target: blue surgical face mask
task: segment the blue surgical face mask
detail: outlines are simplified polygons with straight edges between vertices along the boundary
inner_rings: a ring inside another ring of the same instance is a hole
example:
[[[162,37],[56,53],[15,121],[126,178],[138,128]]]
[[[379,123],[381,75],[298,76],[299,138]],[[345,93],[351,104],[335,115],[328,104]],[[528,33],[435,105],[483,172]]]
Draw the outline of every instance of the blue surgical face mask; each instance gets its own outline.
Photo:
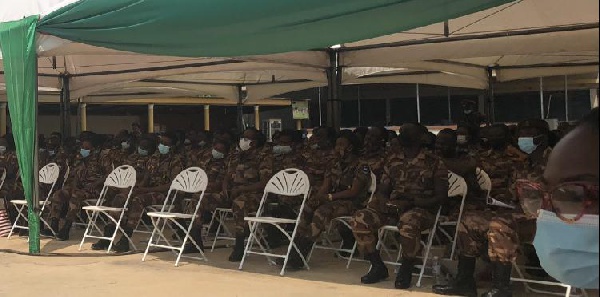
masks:
[[[585,215],[578,221],[574,223],[565,223],[552,212],[540,209],[540,214],[537,219],[537,228],[534,245],[542,267],[549,275],[561,282],[582,289],[599,289],[599,215]]]
[[[84,158],[86,158],[90,155],[91,151],[86,149],[82,149],[84,148],[80,149],[80,155]]]
[[[158,149],[160,154],[164,155],[169,153],[170,149],[170,147],[165,145],[161,143],[161,144],[158,145]]]
[[[534,142],[534,138],[532,137],[519,137],[518,140],[518,145],[521,151],[525,152],[526,154],[530,154],[536,150],[537,146]]]
[[[279,155],[287,154],[291,152],[292,150],[291,146],[281,146],[277,145],[279,146],[273,146],[273,148],[272,149],[274,154]]]
[[[148,150],[145,150],[140,147],[139,146],[137,150],[139,155],[144,156],[148,155],[149,151],[148,153]]]
[[[214,149],[212,151],[212,157],[215,159],[222,159],[226,156],[224,154]]]
[[[50,156],[54,156],[56,154],[55,150],[49,150],[47,151]]]

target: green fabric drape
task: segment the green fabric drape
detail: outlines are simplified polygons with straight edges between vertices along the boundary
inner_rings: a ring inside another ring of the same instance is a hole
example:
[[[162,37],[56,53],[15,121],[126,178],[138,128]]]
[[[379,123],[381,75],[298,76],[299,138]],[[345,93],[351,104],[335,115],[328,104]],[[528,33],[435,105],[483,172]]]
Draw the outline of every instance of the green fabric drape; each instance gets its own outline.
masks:
[[[21,20],[4,23],[0,23],[0,45],[4,67],[5,82],[13,133],[16,146],[19,166],[25,197],[28,203],[29,237],[29,253],[40,253],[39,226],[39,217],[36,211],[38,207],[33,204],[33,189],[37,190],[37,184],[34,188],[36,170],[34,166],[36,133],[37,93],[37,57],[35,43],[37,16],[32,16]]]
[[[337,44],[352,42],[411,29],[447,20],[510,2],[512,0],[251,0],[169,0],[81,0],[51,13],[40,21],[37,31],[74,41],[109,48],[148,54],[195,57],[255,55],[324,48]]]

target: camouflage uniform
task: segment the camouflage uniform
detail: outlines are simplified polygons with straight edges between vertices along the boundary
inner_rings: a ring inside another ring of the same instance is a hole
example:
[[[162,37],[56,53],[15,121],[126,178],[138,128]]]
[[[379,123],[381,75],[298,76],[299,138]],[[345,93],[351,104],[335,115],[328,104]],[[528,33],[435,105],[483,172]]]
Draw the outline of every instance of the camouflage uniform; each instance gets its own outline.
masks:
[[[326,150],[314,149],[306,145],[301,152],[302,155],[305,162],[304,172],[308,175],[312,189],[316,190],[320,189],[325,177],[326,170],[330,167],[334,157],[332,150]]]
[[[145,165],[145,170],[136,171],[144,176],[142,183],[142,187],[155,187],[167,184],[170,185],[172,181],[184,168],[183,159],[180,154],[174,152],[164,155],[157,153],[149,157]],[[162,205],[166,197],[166,191],[162,192],[156,192],[138,193],[134,190],[131,200],[128,207],[127,219],[127,223],[126,227],[133,229],[136,227],[143,215],[146,207],[153,205]],[[140,158],[135,167],[143,162],[144,158]]]
[[[509,263],[516,260],[520,243],[532,242],[535,232],[535,219],[525,214],[518,206],[515,210],[500,210],[494,211],[489,208],[485,211],[471,212],[465,215],[459,226],[458,246],[462,255],[476,257],[482,254],[487,245],[489,259],[495,262]],[[526,179],[538,182],[542,180],[544,168],[551,150],[547,149],[543,154],[543,161],[536,165],[528,160],[524,162],[519,162],[499,152],[488,155],[488,161],[482,163],[484,170],[490,174],[493,186],[491,197],[504,197],[504,201],[514,202],[514,182],[518,179]]]
[[[22,199],[17,197],[19,192],[16,188],[18,183],[18,179],[19,169],[18,160],[15,152],[10,151],[6,151],[5,153],[0,155],[0,168],[6,170],[6,177],[3,185],[0,189],[0,194],[4,199],[4,204],[10,219],[12,223],[16,217],[17,213],[15,208],[11,206],[10,201],[14,199]]]
[[[241,186],[248,186],[271,178],[273,171],[271,167],[271,162],[263,162],[262,154],[256,151],[249,152],[237,152],[231,158],[227,167],[227,174],[232,183],[232,191]],[[232,208],[235,226],[236,237],[244,236],[246,224],[243,217],[257,210],[263,194],[262,190],[260,191],[248,192],[242,193],[233,198]]]
[[[54,193],[50,198],[50,218],[59,218],[62,211],[68,204],[68,210],[65,219],[71,222],[75,220],[77,215],[81,210],[84,200],[91,199],[98,199],[102,186],[96,183],[104,180],[106,176],[105,172],[99,161],[99,157],[97,153],[93,152],[86,158],[78,158],[72,171],[74,178],[62,189]]]
[[[317,240],[321,233],[327,229],[332,219],[342,216],[348,216],[353,214],[357,208],[363,207],[365,202],[368,198],[369,185],[371,184],[371,170],[367,164],[359,162],[358,158],[354,157],[346,157],[343,159],[335,159],[332,166],[326,173],[327,178],[331,180],[331,186],[327,193],[338,193],[350,189],[356,181],[359,189],[357,196],[347,199],[338,199],[323,203],[315,210],[311,220],[309,222],[304,215],[298,228],[299,236],[310,239],[313,242]]]
[[[121,149],[112,149],[105,154],[106,155],[101,156],[100,161],[104,168],[105,172],[111,172],[117,167],[123,165],[129,165],[125,163],[130,155],[128,151]]]
[[[440,159],[423,150],[414,159],[407,159],[403,152],[390,153],[386,158],[384,164],[384,170],[380,185],[391,186],[391,193],[388,200],[378,192],[368,203],[367,208],[360,210],[355,213],[351,224],[360,252],[364,254],[370,254],[375,252],[378,236],[378,230],[385,225],[397,222],[400,233],[400,243],[402,247],[403,258],[413,258],[418,254],[421,232],[432,227],[441,201],[431,201],[435,194],[435,181],[446,183],[448,171]]]

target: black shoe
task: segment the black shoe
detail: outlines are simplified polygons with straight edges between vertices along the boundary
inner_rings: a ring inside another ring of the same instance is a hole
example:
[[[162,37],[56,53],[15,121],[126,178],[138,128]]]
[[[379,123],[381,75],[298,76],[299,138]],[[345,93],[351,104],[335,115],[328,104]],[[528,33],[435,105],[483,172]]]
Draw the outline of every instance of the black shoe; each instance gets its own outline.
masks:
[[[493,268],[493,288],[489,291],[481,295],[483,297],[512,297],[512,290],[510,286],[510,280],[512,269],[512,263],[508,263],[492,262]]]
[[[375,251],[374,253],[368,254],[365,255],[365,259],[371,263],[371,267],[368,273],[361,277],[361,283],[366,284],[372,284],[377,283],[386,279],[390,276],[387,268],[381,258],[379,251]]]
[[[302,259],[303,256],[305,260],[313,246],[313,242],[311,240],[304,238],[298,238],[294,241],[296,245],[302,254],[302,258],[298,253],[295,248],[291,249],[287,264],[288,267],[294,269],[300,269],[304,268],[304,262]],[[276,260],[276,265],[282,266],[284,261],[281,257]]]
[[[59,219],[55,218],[51,218],[50,223],[50,228],[52,229],[48,229],[44,228],[44,229],[40,231],[40,235],[48,237],[53,237],[55,236],[54,232],[58,231],[59,229]]]
[[[228,259],[231,262],[240,262],[242,259],[244,254],[244,250],[245,246],[244,247],[245,236],[236,236],[236,238],[234,248]]]
[[[202,252],[204,252],[203,239],[202,241],[201,229],[199,228],[192,228],[190,231],[191,239],[193,239],[196,243]],[[183,252],[185,254],[194,253],[198,253],[200,252],[196,246],[188,239],[188,241],[185,246]]]
[[[91,245],[92,250],[105,250],[109,247],[110,243],[110,241],[105,239],[101,239],[95,243]],[[106,237],[111,237],[113,234],[115,230],[115,226],[113,225],[106,225],[104,229],[103,236]]]
[[[476,297],[477,295],[476,285],[474,277],[475,266],[476,262],[476,258],[472,257],[464,257],[460,256],[458,264],[458,270],[456,278],[447,285],[434,285],[432,288],[433,293],[441,295],[448,295],[461,296]]]
[[[412,281],[412,273],[414,268],[415,258],[402,258],[400,267],[396,276],[395,282],[394,284],[396,289],[406,289],[410,288]]]
[[[56,239],[60,241],[64,241],[69,240],[69,235],[72,224],[72,221],[68,220],[66,220],[64,226],[58,232]]]
[[[112,250],[116,252],[117,253],[126,253],[130,251],[130,247],[128,239],[124,236],[122,236],[119,241],[115,244],[113,245]]]

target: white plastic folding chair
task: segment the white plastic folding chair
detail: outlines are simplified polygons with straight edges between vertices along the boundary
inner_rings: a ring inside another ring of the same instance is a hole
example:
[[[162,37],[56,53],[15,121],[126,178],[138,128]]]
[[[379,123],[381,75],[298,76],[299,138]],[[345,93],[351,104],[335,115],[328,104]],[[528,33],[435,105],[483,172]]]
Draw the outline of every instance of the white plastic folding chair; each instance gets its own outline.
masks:
[[[160,212],[148,212],[147,214],[151,219],[154,227],[143,257],[141,261],[145,261],[147,255],[150,247],[157,247],[177,251],[177,256],[175,266],[179,264],[183,251],[188,240],[199,250],[200,257],[183,256],[185,257],[207,261],[202,249],[194,239],[190,236],[190,232],[194,225],[195,220],[207,186],[208,180],[206,173],[201,169],[197,167],[190,167],[180,172],[172,182],[166,198]],[[193,213],[189,214],[171,212],[175,200],[178,192],[193,193],[201,193]],[[184,232],[184,237],[180,245],[173,245],[167,238],[164,233],[165,226],[171,223]],[[189,221],[188,227],[183,226],[180,220],[185,220]],[[166,244],[160,244],[162,239]]]
[[[268,258],[283,258],[284,262],[280,274],[283,277],[290,253],[293,247],[301,258],[306,268],[309,269],[308,263],[294,241],[301,216],[307,198],[310,192],[310,182],[307,175],[302,170],[292,168],[281,171],[274,175],[268,182],[266,186],[258,209],[254,217],[246,217],[243,219],[249,223],[250,233],[239,268],[241,270],[248,254],[254,254],[266,256]],[[300,196],[302,200],[299,210],[295,219],[262,216],[269,194],[273,194],[283,196],[296,197]],[[260,224],[267,224],[271,225],[281,232],[289,241],[286,254],[276,254],[267,251],[261,243]],[[293,225],[294,227],[291,234],[283,227]],[[260,245],[261,251],[253,250],[254,244]]]
[[[466,181],[460,176],[452,172],[449,172],[448,177],[449,186],[448,193],[448,197],[461,197],[461,202],[458,216],[456,221],[448,220],[444,220],[443,221],[441,217],[438,226],[438,231],[446,236],[448,240],[452,242],[450,255],[449,259],[453,260],[456,247],[457,238],[458,234],[458,226],[461,221],[465,202],[468,191],[468,187]],[[442,227],[454,227],[455,229],[454,236],[452,236]]]
[[[42,216],[45,207],[50,203],[49,198],[52,194],[55,186],[60,174],[60,167],[55,163],[49,163],[41,169],[40,168],[38,181],[43,184],[50,185],[50,188],[46,197],[43,201],[39,201],[40,210],[39,213],[40,219],[43,224],[52,231],[52,232],[56,237],[56,230],[53,230],[47,222]],[[11,202],[15,207],[17,211],[17,216],[8,236],[9,240],[15,229],[19,229],[28,230],[27,201],[25,200],[12,200]],[[22,219],[23,225],[19,224],[19,219]]]
[[[226,223],[226,221],[233,218],[233,213],[231,208],[216,208],[214,211],[207,229],[211,231],[213,224],[218,224],[216,229],[215,234],[211,248],[211,252],[214,251],[217,241],[220,240],[235,241],[234,234],[230,230]]]
[[[337,217],[332,220],[329,225],[327,231],[322,233],[321,238],[321,244],[316,244],[320,241],[315,242],[307,258],[308,263],[309,262],[315,249],[330,250],[335,251],[339,258],[347,259],[347,263],[346,267],[348,270],[350,263],[354,260],[354,255],[356,251],[357,244],[356,241],[351,248],[347,249],[342,248],[343,242],[340,243],[339,247],[336,247],[332,239],[332,232],[335,226],[342,226],[342,228],[347,228],[351,230],[350,222],[353,218],[350,216],[343,216],[341,217]],[[375,174],[371,171],[371,184],[368,193],[370,194],[369,201],[372,199],[376,191],[377,179]],[[346,253],[350,256],[345,257],[340,254],[342,252]]]
[[[110,242],[107,253],[109,253],[113,245],[115,238],[120,230],[135,250],[136,248],[132,240],[122,228],[121,223],[132,193],[136,183],[136,170],[131,166],[125,164],[114,169],[107,177],[96,204],[91,206],[84,206],[82,209],[88,214],[88,223],[79,247],[80,251],[86,238],[106,239]],[[109,188],[125,189],[130,188],[127,197],[122,207],[111,207],[103,205]],[[103,230],[99,225],[99,219],[102,215],[116,225],[114,232],[110,237],[103,236]],[[94,235],[95,231],[102,235]],[[112,216],[119,216],[116,219]]]

